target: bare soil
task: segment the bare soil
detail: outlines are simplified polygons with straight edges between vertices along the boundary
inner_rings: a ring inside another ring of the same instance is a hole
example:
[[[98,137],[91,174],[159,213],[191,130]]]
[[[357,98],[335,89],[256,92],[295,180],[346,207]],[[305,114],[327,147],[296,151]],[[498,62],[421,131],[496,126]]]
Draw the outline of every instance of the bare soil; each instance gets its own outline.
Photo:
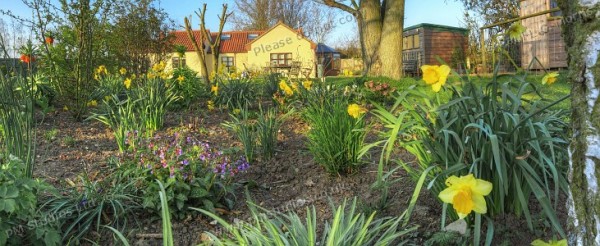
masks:
[[[307,124],[297,117],[286,122],[280,132],[278,150],[274,158],[268,161],[256,161],[247,172],[239,176],[242,183],[256,183],[252,186],[247,186],[253,202],[265,208],[282,212],[291,211],[304,215],[307,207],[315,206],[319,220],[323,220],[332,218],[330,203],[339,204],[344,200],[356,197],[365,211],[374,206],[380,198],[380,194],[369,188],[376,178],[378,153],[374,153],[363,169],[354,174],[343,176],[330,176],[322,167],[315,163],[305,147]],[[69,112],[58,110],[47,115],[39,122],[36,176],[44,179],[57,187],[64,187],[67,179],[75,179],[77,175],[87,171],[108,172],[107,159],[117,154],[118,150],[110,129],[95,121],[87,121],[79,122],[72,118]],[[226,112],[207,112],[202,109],[168,113],[165,129],[186,125],[202,133],[211,145],[227,148],[241,145],[221,124],[229,118]],[[534,239],[547,237],[551,231],[548,226],[539,225],[535,232],[530,232],[524,220],[509,215],[496,217],[496,224],[494,245],[529,245]],[[414,245],[422,245],[429,236],[440,229],[441,205],[425,188],[421,193],[411,220],[412,224],[419,226],[418,231],[410,235]],[[176,245],[195,245],[202,242],[202,232],[207,231],[219,234],[222,230],[210,219],[202,215],[180,221],[173,221]],[[403,213],[416,185],[402,169],[393,175],[401,181],[391,186],[389,201],[385,209],[377,212],[381,216],[399,216]],[[135,245],[162,245],[162,240],[154,237],[161,233],[160,221],[141,214],[137,226],[133,226],[129,232],[125,232]],[[244,189],[241,188],[236,196],[238,200],[235,209],[224,215],[230,221],[247,218],[249,212],[245,203]],[[398,150],[394,155],[409,163],[414,162],[414,157],[402,150]],[[559,215],[564,226],[566,215],[563,198],[559,203]],[[100,245],[109,245],[112,241],[112,236],[99,236]],[[376,136],[368,136],[369,141],[374,141]],[[534,211],[541,210],[532,205]]]

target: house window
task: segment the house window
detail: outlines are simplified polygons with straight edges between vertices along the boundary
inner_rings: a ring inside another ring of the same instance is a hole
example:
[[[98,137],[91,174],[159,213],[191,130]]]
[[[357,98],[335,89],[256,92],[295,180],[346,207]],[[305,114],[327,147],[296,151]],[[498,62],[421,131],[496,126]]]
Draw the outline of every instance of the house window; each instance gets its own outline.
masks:
[[[227,40],[231,39],[231,35],[229,34],[222,34],[221,36],[221,40]]]
[[[221,64],[228,68],[230,68],[234,66],[234,58],[230,56],[222,56],[221,59]]]
[[[272,65],[279,66],[291,66],[292,60],[292,54],[290,53],[271,53],[270,56],[270,60]]]
[[[186,62],[185,57],[173,57],[172,60],[173,68],[185,67],[186,66]]]
[[[248,39],[251,40],[256,39],[258,36],[258,34],[256,34],[250,33],[252,34],[248,34]]]
[[[557,0],[551,0],[550,3],[550,9],[557,8],[558,6]],[[562,11],[558,11],[550,13],[550,16],[553,17],[558,17],[562,16]]]

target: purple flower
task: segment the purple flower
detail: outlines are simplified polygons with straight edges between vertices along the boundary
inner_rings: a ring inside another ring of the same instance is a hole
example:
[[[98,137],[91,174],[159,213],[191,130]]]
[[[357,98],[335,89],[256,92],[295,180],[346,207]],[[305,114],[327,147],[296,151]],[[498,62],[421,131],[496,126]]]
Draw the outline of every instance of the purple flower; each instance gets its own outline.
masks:
[[[186,166],[189,164],[189,161],[186,159],[185,158],[182,162],[183,165]]]

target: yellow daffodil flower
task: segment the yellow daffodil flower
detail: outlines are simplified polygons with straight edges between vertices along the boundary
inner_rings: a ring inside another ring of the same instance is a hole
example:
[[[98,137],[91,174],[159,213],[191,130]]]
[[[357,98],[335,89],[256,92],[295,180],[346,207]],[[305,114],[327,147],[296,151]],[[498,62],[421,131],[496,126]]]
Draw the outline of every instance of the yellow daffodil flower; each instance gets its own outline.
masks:
[[[186,78],[182,75],[179,75],[177,79],[180,85],[182,84],[182,83],[185,79]]]
[[[298,91],[298,83],[296,82],[291,82],[291,86],[294,91]]]
[[[311,80],[307,80],[305,81],[304,82],[303,80],[302,85],[306,90],[310,90],[312,86],[312,82],[313,83]]]
[[[128,78],[124,80],[124,84],[127,90],[128,89],[131,87],[132,80],[129,78]]]
[[[347,110],[348,114],[354,118],[358,118],[359,117],[363,114],[367,112],[367,110],[363,107],[357,104],[350,104],[349,106],[348,104]]]
[[[219,89],[218,85],[215,85],[211,86],[211,93],[214,93],[215,97],[216,96],[218,95],[218,91]]]
[[[89,107],[96,107],[98,104],[96,100],[92,100],[88,102],[87,105]]]
[[[111,97],[107,95],[107,96],[104,97],[105,102],[106,101],[108,101],[112,98]]]
[[[105,66],[104,65],[100,65],[96,70],[96,73],[100,75],[104,73],[105,74],[107,74],[107,70]]]
[[[551,85],[557,81],[557,76],[558,78],[559,74],[558,72],[553,72],[545,75],[542,80],[542,84],[546,85]]]
[[[436,65],[422,65],[421,69],[423,73],[423,79],[427,84],[432,86],[432,90],[435,92],[439,92],[441,88],[446,82],[448,76],[451,70],[449,66],[445,65],[438,66]]]
[[[153,79],[157,77],[156,76],[154,73],[150,72],[147,74],[147,78],[149,79]]]
[[[241,113],[241,110],[238,108],[237,108],[233,110],[233,113],[236,115]]]
[[[492,183],[487,181],[475,178],[472,173],[467,175],[459,177],[453,176],[447,178],[446,182],[447,188],[440,192],[438,196],[443,202],[452,204],[460,219],[462,219],[473,211],[482,214],[487,212],[486,202],[484,197],[490,193],[492,189]]]
[[[567,246],[567,240],[565,239],[558,241],[551,240],[548,242],[543,241],[539,239],[537,239],[530,244],[533,246]]]
[[[136,75],[134,74],[132,74],[131,77],[132,80],[135,80],[136,79]]]
[[[121,67],[119,71],[121,75],[125,75],[127,72],[126,68],[122,67],[122,69]]]
[[[526,30],[526,29],[520,22],[516,22],[512,24],[507,31],[507,34],[509,38],[516,41],[521,40],[523,34]]]
[[[66,105],[63,107],[63,111],[68,111],[69,109]]]
[[[207,102],[207,107],[209,111],[213,111],[215,108],[214,106],[214,102],[210,100],[208,101]]]
[[[281,80],[279,84],[279,88],[284,92],[286,96],[292,96],[294,93],[291,87],[289,87],[287,83],[283,80]]]

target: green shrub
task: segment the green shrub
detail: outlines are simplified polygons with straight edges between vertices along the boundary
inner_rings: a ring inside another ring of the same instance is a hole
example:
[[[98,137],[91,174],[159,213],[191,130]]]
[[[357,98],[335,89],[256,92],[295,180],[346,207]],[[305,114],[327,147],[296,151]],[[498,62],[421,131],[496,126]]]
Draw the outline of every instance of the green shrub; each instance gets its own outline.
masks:
[[[249,164],[243,157],[235,161],[229,156],[211,146],[207,143],[201,141],[187,130],[183,129],[167,134],[157,134],[153,137],[143,139],[137,146],[130,146],[121,168],[127,170],[138,170],[142,179],[143,207],[159,211],[161,206],[159,196],[160,186],[154,181],[158,180],[164,183],[168,200],[173,216],[181,220],[189,213],[188,206],[201,206],[206,209],[213,210],[217,207],[223,207],[232,208],[234,201],[231,196],[235,186],[234,179],[237,174],[249,168]]]
[[[308,97],[307,104],[303,114],[311,128],[307,135],[308,141],[308,148],[317,163],[323,166],[329,173],[333,174],[350,173],[356,170],[362,164],[359,159],[359,152],[363,146],[366,133],[365,128],[366,125],[362,117],[355,118],[349,115],[348,110],[350,100],[338,91],[321,88],[311,93]]]
[[[60,237],[56,219],[62,214],[52,213],[46,213],[39,210],[38,203],[44,192],[51,191],[51,186],[37,179],[27,178],[24,173],[25,169],[22,161],[13,156],[5,159],[1,154],[0,156],[0,200],[0,245],[60,245]]]
[[[174,108],[180,108],[189,106],[193,102],[197,101],[198,99],[211,96],[210,95],[205,84],[201,79],[197,77],[197,72],[186,66],[184,67],[177,68],[173,71],[173,75],[169,82],[172,85],[174,94],[182,98],[173,104]]]
[[[306,218],[301,218],[298,214],[291,212],[287,214],[273,212],[261,208],[249,202],[252,215],[252,223],[230,224],[216,215],[204,210],[196,209],[216,220],[228,233],[225,237],[220,238],[210,233],[207,233],[211,239],[213,245],[342,245],[399,245],[406,243],[402,237],[414,231],[416,227],[404,228],[401,223],[404,215],[393,218],[375,218],[375,212],[368,216],[356,210],[356,199],[349,205],[343,203],[337,207],[331,207],[335,217],[330,221],[326,221],[323,227],[317,225],[317,219],[315,207],[306,210]],[[323,231],[318,230],[322,227]]]

